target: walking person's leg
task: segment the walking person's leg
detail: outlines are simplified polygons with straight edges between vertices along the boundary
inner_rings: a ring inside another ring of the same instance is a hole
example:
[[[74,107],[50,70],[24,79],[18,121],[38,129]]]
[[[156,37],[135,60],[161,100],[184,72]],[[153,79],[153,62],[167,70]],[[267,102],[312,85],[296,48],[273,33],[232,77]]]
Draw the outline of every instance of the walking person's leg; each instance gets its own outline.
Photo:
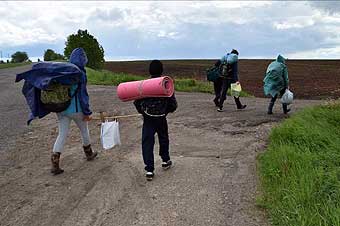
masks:
[[[147,172],[146,176],[148,177],[146,178],[152,180],[154,168],[154,156],[153,152],[155,140],[154,137],[156,130],[155,131],[155,126],[153,120],[146,117],[145,116],[144,120],[142,132],[142,152],[143,160],[145,165],[145,169]]]
[[[88,161],[90,161],[94,159],[97,155],[98,153],[93,151],[91,146],[90,135],[89,136],[88,122],[83,120],[84,115],[81,113],[75,113],[70,116],[74,121],[79,129],[80,130],[82,139],[84,152]]]
[[[221,112],[222,110],[223,112],[223,104],[226,99],[227,92],[228,88],[228,80],[226,79],[222,79],[221,91],[220,94],[221,92],[220,97],[219,108],[217,110]]]
[[[234,97],[234,100],[237,107],[237,109],[242,109],[246,108],[247,105],[242,105],[242,104],[239,97]],[[225,89],[224,87],[225,91],[225,96],[226,96],[228,88],[229,89],[231,89],[232,80],[226,80]]]
[[[247,107],[247,105],[242,105],[242,104],[239,97],[234,97],[234,100],[236,104],[238,110],[239,109],[243,109]]]
[[[282,106],[284,115],[285,113],[286,115],[289,111],[290,113],[290,109],[288,109],[288,104],[283,103]],[[286,89],[284,89],[280,91],[280,96],[282,97],[284,94]]]
[[[159,120],[159,122],[157,126],[157,131],[159,142],[159,154],[162,159],[162,168],[165,169],[169,169],[172,164],[172,162],[170,160],[169,147],[169,143],[168,126],[166,118],[164,117]]]
[[[214,89],[215,95],[214,102],[216,107],[219,107],[219,103],[221,94],[222,82],[221,78],[218,78],[214,83]]]
[[[273,114],[273,108],[276,100],[278,96],[278,94],[275,95],[275,96],[271,98],[268,108],[267,114]]]
[[[60,168],[59,164],[60,160],[60,156],[62,152],[63,151],[70,125],[71,119],[65,115],[57,114],[58,120],[58,136],[56,140],[54,145],[53,150],[51,157],[52,168],[51,169],[51,173],[56,175],[64,172],[64,170]]]

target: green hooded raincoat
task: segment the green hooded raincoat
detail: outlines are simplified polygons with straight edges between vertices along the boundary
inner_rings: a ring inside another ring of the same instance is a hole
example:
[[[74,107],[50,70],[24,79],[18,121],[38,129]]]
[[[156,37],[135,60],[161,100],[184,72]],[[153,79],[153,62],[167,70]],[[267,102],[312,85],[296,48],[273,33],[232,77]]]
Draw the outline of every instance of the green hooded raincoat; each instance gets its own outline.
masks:
[[[263,81],[264,83],[264,93],[267,97],[267,95],[271,95],[273,97],[278,94],[280,93],[280,91],[288,87],[289,83],[288,72],[287,67],[285,63],[285,59],[280,55],[278,55],[277,59],[270,64],[267,69],[265,77]]]

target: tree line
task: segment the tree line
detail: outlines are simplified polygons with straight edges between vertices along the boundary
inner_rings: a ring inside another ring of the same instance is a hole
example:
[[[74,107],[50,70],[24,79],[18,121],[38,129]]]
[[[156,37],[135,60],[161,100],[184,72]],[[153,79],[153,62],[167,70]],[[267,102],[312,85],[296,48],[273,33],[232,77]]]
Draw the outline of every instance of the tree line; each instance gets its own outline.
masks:
[[[94,69],[102,69],[105,61],[104,58],[104,50],[95,37],[86,30],[78,30],[77,34],[72,34],[67,37],[65,44],[64,53],[62,54],[56,53],[54,50],[50,49],[45,50],[43,58],[44,61],[66,61],[68,60],[73,49],[80,47],[84,49],[86,53],[88,58],[88,62],[87,66]],[[7,60],[7,63],[17,63],[30,62],[27,52],[22,51],[18,51],[11,55],[11,61]],[[2,60],[0,63],[4,63]],[[37,60],[40,61],[40,59]]]

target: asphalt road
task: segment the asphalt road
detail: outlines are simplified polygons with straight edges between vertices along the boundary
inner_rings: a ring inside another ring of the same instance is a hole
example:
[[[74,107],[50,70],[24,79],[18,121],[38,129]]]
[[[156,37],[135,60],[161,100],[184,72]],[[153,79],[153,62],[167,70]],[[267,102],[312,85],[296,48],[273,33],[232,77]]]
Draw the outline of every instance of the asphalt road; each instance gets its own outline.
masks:
[[[22,67],[13,68],[5,69],[0,69],[0,129],[0,153],[6,149],[15,142],[13,138],[23,133],[29,129],[26,125],[26,122],[28,118],[28,108],[25,101],[24,97],[21,92],[23,82],[15,83],[15,75],[26,70],[32,66],[24,66]]]

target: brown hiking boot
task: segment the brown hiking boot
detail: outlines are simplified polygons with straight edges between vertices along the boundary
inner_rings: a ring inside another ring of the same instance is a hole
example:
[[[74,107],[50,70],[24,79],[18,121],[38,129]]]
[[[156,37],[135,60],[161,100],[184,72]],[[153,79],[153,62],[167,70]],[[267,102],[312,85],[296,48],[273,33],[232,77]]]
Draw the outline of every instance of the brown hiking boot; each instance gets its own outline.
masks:
[[[86,156],[87,160],[87,161],[91,161],[92,160],[96,157],[98,153],[97,152],[93,152],[91,146],[91,144],[87,146],[83,146],[84,152]]]
[[[60,155],[62,153],[56,152],[54,153],[52,153],[51,158],[52,167],[51,169],[51,173],[55,175],[60,174],[64,172],[64,170],[59,167]]]

